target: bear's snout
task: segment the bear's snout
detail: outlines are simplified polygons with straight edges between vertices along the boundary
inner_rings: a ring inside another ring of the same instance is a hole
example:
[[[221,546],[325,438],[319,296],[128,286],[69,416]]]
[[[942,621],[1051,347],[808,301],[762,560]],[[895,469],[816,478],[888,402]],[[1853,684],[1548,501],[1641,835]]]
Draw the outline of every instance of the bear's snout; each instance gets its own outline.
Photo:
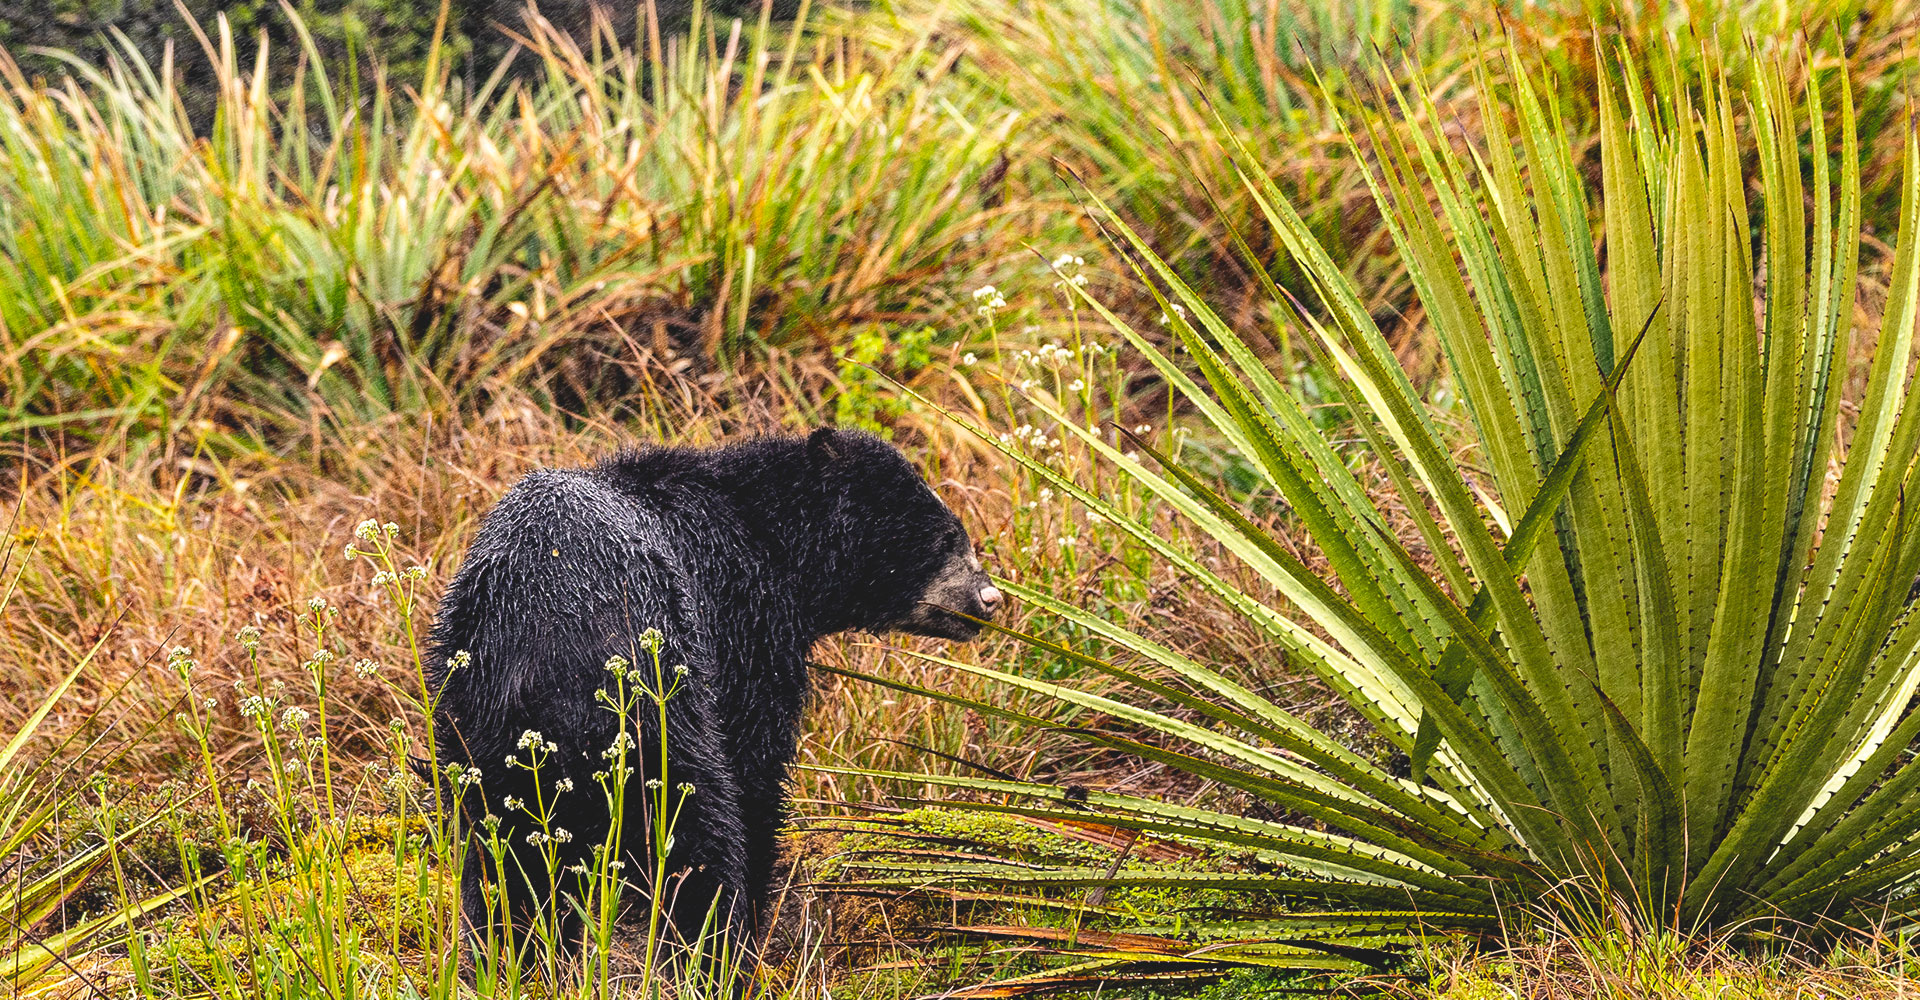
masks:
[[[885,628],[931,637],[965,641],[975,638],[982,628],[978,621],[992,618],[1005,602],[1005,596],[990,580],[969,547],[953,552],[922,588],[914,605],[904,616],[888,624]]]

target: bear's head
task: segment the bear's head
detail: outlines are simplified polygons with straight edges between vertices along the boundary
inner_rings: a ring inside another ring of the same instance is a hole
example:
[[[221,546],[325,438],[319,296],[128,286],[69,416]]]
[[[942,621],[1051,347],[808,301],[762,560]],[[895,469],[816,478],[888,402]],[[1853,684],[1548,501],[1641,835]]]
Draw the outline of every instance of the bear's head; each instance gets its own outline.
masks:
[[[812,432],[807,442],[808,456],[830,500],[827,529],[834,539],[839,563],[834,577],[845,590],[843,607],[849,627],[874,632],[898,631],[938,638],[970,640],[982,626],[966,618],[991,619],[1003,597],[983,570],[962,523],[894,446],[867,433],[825,427]]]

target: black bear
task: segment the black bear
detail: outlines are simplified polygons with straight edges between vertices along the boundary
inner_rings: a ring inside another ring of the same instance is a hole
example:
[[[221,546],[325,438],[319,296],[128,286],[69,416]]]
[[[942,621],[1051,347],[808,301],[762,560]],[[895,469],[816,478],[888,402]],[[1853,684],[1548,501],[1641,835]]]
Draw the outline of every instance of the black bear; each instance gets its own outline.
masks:
[[[531,472],[488,513],[436,615],[428,657],[440,767],[476,782],[459,794],[461,820],[471,840],[461,890],[469,927],[483,936],[490,927],[487,883],[501,886],[516,922],[543,905],[567,913],[568,870],[590,863],[610,830],[605,751],[627,739],[638,780],[660,777],[658,705],[647,701],[625,731],[607,701],[616,681],[606,666],[615,656],[633,665],[646,687],[654,690],[652,639],[667,686],[665,736],[669,808],[678,807],[667,865],[676,884],[662,905],[682,936],[690,938],[712,914],[750,945],[770,894],[787,777],[808,685],[806,658],[816,640],[844,630],[899,631],[955,640],[972,639],[997,607],[1002,597],[982,571],[964,527],[896,448],[866,433],[823,428],[806,437],[767,437],[712,449],[649,447],[622,454],[591,468]],[[629,782],[622,831],[626,877],[639,886],[652,868],[647,819],[663,785]],[[488,842],[507,849],[498,872]]]

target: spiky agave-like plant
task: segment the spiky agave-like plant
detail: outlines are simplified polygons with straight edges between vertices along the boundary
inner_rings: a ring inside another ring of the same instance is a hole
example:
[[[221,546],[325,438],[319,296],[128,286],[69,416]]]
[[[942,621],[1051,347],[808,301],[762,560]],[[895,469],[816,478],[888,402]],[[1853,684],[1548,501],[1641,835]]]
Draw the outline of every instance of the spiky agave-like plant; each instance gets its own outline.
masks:
[[[1262,174],[1242,161],[1242,179],[1282,244],[1313,280],[1318,302],[1297,311],[1355,404],[1356,420],[1438,568],[1424,571],[1336,451],[1253,349],[1116,217],[1106,221],[1167,304],[1184,358],[1175,358],[1112,314],[1101,312],[1212,429],[1258,469],[1332,567],[1325,581],[1226,497],[1149,446],[1058,415],[1062,426],[1255,571],[1286,600],[1264,601],[1041,461],[1008,449],[1030,471],[1130,533],[1271,634],[1413,761],[1402,778],[1328,737],[1224,672],[1030,588],[1007,589],[1130,654],[1116,662],[1049,648],[1139,692],[1133,700],[955,662],[952,667],[1056,698],[1080,714],[1064,731],[1202,777],[1261,801],[1282,819],[1036,783],[919,775],[912,779],[983,794],[964,806],[1093,823],[1237,851],[1252,861],[1226,873],[1129,863],[1104,871],[990,862],[894,862],[893,883],[1023,887],[1036,895],[1097,885],[1234,889],[1237,903],[1205,912],[1134,914],[1122,944],[1079,944],[1085,962],[1027,981],[1250,964],[1324,968],[1380,955],[1351,950],[1435,931],[1484,931],[1570,882],[1651,922],[1688,928],[1815,926],[1907,918],[1920,904],[1906,889],[1920,865],[1920,767],[1912,763],[1920,622],[1906,599],[1920,565],[1920,532],[1906,494],[1920,455],[1920,407],[1908,401],[1916,299],[1920,148],[1907,136],[1900,229],[1863,391],[1847,394],[1860,240],[1858,156],[1845,74],[1796,98],[1778,61],[1759,59],[1746,85],[1709,75],[1694,94],[1649,98],[1628,60],[1598,95],[1602,254],[1573,148],[1540,84],[1516,70],[1507,108],[1484,108],[1484,140],[1466,152],[1449,142],[1420,93],[1391,95],[1405,115],[1375,115],[1351,143],[1377,164],[1370,181],[1475,433],[1469,460],[1491,472],[1479,496],[1352,285]],[[1828,100],[1837,100],[1838,139],[1828,133]]]

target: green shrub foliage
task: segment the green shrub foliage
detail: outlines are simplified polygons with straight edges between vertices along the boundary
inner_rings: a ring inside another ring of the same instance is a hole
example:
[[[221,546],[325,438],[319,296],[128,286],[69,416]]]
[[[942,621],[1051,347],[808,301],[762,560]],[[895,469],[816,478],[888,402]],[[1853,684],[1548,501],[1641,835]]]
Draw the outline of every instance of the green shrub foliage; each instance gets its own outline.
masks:
[[[1920,907],[1908,881],[1920,868],[1919,619],[1907,597],[1920,565],[1913,483],[1920,470],[1920,411],[1908,384],[1920,282],[1920,146],[1907,131],[1900,220],[1891,255],[1861,258],[1859,153],[1850,85],[1842,72],[1801,76],[1777,58],[1755,59],[1743,85],[1707,69],[1690,88],[1647,88],[1645,63],[1623,53],[1591,101],[1601,126],[1593,181],[1543,81],[1479,67],[1484,137],[1467,145],[1448,131],[1457,119],[1414,90],[1355,124],[1349,137],[1447,363],[1465,430],[1448,430],[1424,405],[1346,272],[1243,149],[1242,178],[1279,244],[1313,281],[1313,300],[1292,303],[1274,290],[1275,316],[1296,311],[1351,404],[1356,431],[1394,483],[1389,499],[1364,489],[1336,445],[1233,327],[1115,215],[1107,219],[1167,308],[1177,354],[1105,314],[1230,447],[1249,458],[1326,562],[1324,570],[1150,443],[1057,415],[1059,432],[1079,437],[1271,585],[1251,589],[1011,443],[1007,453],[1171,561],[1271,634],[1406,756],[1406,772],[1362,756],[1296,718],[1235,669],[1198,662],[1032,588],[1007,588],[1132,654],[1114,663],[1048,646],[1129,697],[953,663],[1062,706],[1055,724],[1087,741],[1197,776],[1262,807],[1243,813],[1230,794],[1207,802],[967,777],[915,778],[991,794],[988,807],[1242,849],[1244,868],[1210,877],[1247,893],[1240,907],[1135,915],[1127,929],[1159,938],[1113,950],[1099,967],[1373,964],[1435,932],[1490,932],[1543,907],[1601,908],[1647,925],[1785,935],[1909,919]],[[1011,864],[901,873],[900,880],[1044,891],[1114,884],[1196,884],[1193,873],[1052,871]],[[970,704],[1040,724],[1033,708]]]

